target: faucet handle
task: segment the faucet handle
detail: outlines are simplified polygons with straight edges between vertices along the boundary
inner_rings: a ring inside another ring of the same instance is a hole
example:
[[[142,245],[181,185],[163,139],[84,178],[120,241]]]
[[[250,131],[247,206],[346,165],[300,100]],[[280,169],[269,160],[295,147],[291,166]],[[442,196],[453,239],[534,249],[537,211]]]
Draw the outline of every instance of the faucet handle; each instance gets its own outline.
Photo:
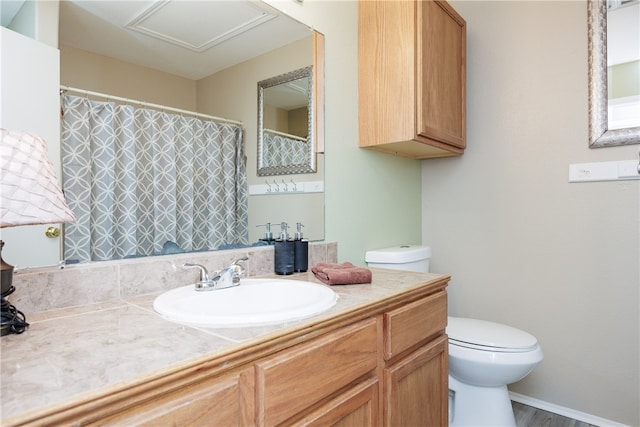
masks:
[[[249,259],[248,256],[243,256],[245,257],[242,257],[233,262],[232,266],[240,266],[239,263],[242,262],[247,261]]]
[[[182,268],[185,269],[198,268],[200,271],[200,282],[208,282],[210,281],[209,276],[209,274],[207,270],[203,265],[190,263],[186,263],[182,265]]]
[[[229,267],[232,273],[233,279],[239,281],[240,276],[244,275],[244,274],[246,270],[244,266],[239,263],[249,260],[248,259],[247,255],[233,262],[233,264]]]

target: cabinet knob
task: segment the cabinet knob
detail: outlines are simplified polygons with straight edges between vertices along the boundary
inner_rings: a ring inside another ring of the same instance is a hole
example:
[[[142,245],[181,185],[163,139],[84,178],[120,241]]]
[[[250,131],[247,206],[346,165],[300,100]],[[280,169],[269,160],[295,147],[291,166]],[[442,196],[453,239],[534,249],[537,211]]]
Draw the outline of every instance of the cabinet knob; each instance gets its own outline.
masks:
[[[45,231],[45,235],[49,238],[56,238],[60,236],[60,229],[59,227],[49,226]]]

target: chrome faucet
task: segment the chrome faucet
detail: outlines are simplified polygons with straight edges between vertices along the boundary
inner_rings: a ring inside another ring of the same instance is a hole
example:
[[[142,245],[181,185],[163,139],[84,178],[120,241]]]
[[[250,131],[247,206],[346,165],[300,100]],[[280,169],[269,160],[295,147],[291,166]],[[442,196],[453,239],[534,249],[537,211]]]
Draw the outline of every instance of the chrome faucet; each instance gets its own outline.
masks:
[[[240,264],[240,262],[247,261],[249,257],[243,257],[233,262],[230,266],[229,266],[219,271],[216,271],[212,277],[204,266],[197,264],[186,263],[181,266],[185,269],[196,268],[200,269],[200,279],[195,285],[195,291],[206,291],[223,289],[240,285],[240,278],[245,272],[245,267]]]
[[[209,274],[207,270],[204,266],[199,264],[186,263],[182,265],[183,270],[184,269],[197,268],[200,270],[200,276],[198,284],[199,283],[206,283],[210,281]]]

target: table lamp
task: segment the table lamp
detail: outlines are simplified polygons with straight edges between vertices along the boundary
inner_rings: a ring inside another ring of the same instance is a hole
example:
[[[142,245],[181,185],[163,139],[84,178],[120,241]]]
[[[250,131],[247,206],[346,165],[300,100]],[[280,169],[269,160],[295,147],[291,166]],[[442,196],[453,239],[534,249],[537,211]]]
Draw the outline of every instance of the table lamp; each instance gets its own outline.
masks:
[[[12,131],[0,129],[1,134],[0,157],[1,176],[0,183],[0,228],[27,225],[73,222],[77,219],[65,202],[62,191],[57,181],[53,166],[47,155],[46,143],[42,138],[24,131]],[[1,298],[0,303],[1,315],[0,336],[12,333],[21,334],[28,326],[24,314],[8,302],[5,298],[15,291],[12,281],[13,275],[13,267],[2,260],[1,252],[4,242],[0,240],[1,282]]]

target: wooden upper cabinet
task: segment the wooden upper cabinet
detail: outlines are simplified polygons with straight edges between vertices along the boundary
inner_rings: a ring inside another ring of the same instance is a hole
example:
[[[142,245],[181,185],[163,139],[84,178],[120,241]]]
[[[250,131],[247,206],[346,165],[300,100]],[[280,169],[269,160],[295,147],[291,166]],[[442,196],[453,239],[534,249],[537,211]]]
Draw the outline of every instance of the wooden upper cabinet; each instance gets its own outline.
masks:
[[[412,158],[425,158],[458,155],[462,154],[466,145],[466,22],[446,1],[418,0],[360,0],[359,5],[358,49],[359,63],[359,146]]]

